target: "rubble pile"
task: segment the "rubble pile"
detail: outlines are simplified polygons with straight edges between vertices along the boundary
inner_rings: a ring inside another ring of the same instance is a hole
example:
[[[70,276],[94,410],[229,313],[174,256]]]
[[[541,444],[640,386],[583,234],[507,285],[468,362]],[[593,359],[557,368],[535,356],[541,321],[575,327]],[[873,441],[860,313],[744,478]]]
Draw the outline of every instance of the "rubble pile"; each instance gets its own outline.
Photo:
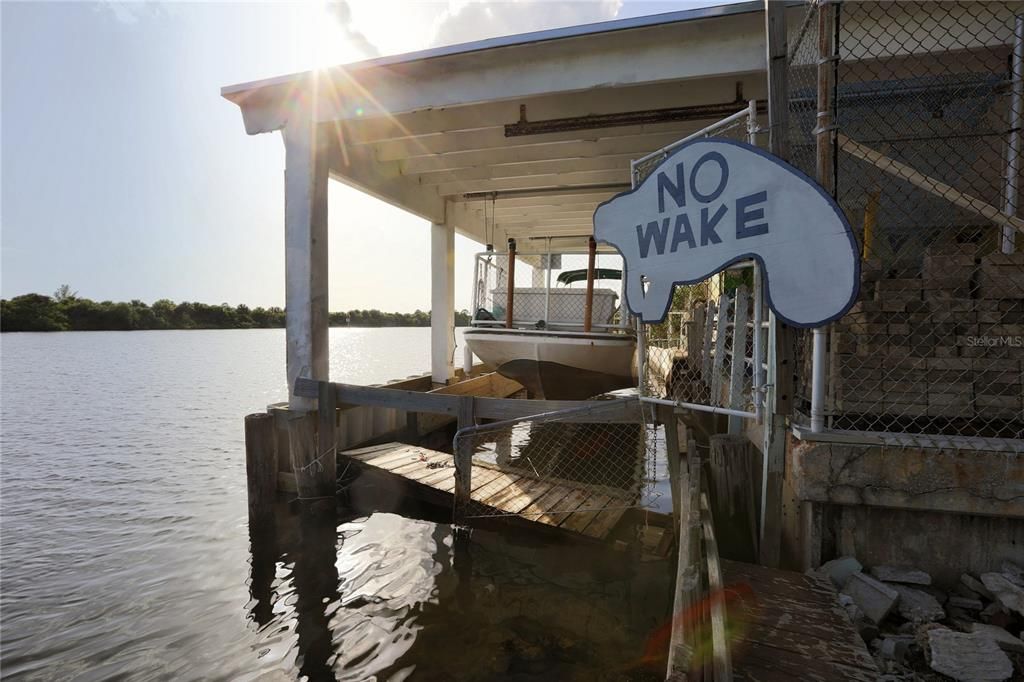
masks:
[[[978,681],[1024,679],[1024,642],[1021,638],[1024,625],[1024,568],[1011,562],[1003,562],[998,569],[977,576],[965,573],[956,585],[947,591],[934,586],[928,573],[908,567],[888,566],[865,567],[853,557],[842,557],[825,563],[813,572],[830,580],[839,591],[839,600],[877,661],[885,681],[913,680],[918,681],[962,680]]]

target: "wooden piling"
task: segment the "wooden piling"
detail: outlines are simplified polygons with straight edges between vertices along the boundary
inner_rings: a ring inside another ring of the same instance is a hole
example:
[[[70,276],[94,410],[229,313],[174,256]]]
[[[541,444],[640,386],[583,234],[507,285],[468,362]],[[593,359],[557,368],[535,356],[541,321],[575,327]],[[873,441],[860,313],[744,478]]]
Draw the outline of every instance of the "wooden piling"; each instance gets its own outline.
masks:
[[[320,467],[317,473],[319,477],[318,486],[329,495],[333,495],[336,489],[337,469],[337,442],[338,444],[336,394],[329,382],[324,381],[319,384],[318,391],[318,414],[317,457]]]
[[[471,501],[473,440],[472,436],[456,437],[454,452],[455,477],[453,523],[460,525],[464,523],[468,507]],[[458,427],[459,431],[474,425],[474,398],[470,396],[460,396],[458,403]]]
[[[508,239],[508,265],[507,270],[506,313],[505,328],[512,328],[514,319],[514,310],[515,267],[516,251],[516,243],[514,239]]]
[[[691,438],[687,444],[686,466],[681,468],[677,489],[672,490],[680,498],[680,531],[675,581],[672,625],[670,639],[667,679],[693,679],[692,675],[699,672],[702,666],[700,644],[703,598],[701,541],[703,532],[700,512],[701,460],[697,453],[695,442]]]
[[[596,240],[590,236],[588,244],[588,257],[587,276],[585,300],[584,321],[584,332],[590,332],[592,328],[594,286],[596,257]]]
[[[709,487],[711,491],[712,513],[718,528],[718,540],[722,556],[729,559],[751,562],[755,562],[758,556],[759,537],[758,514],[760,507],[761,483],[761,456],[759,450],[744,436],[719,434],[710,438]]]
[[[674,408],[670,406],[659,406],[658,411],[659,420],[663,426],[665,438],[666,463],[669,474],[672,497],[673,521],[677,534],[680,528],[680,482],[681,464],[680,459],[681,455],[677,424],[677,419],[674,413]]]
[[[291,460],[294,472],[298,496],[300,500],[311,501],[333,497],[335,493],[335,480],[325,474],[325,468],[318,452],[316,432],[318,419],[316,412],[297,412],[289,415],[287,422]]]
[[[276,496],[278,465],[274,416],[268,413],[248,414],[244,420],[249,519],[251,528],[273,518],[273,509]]]

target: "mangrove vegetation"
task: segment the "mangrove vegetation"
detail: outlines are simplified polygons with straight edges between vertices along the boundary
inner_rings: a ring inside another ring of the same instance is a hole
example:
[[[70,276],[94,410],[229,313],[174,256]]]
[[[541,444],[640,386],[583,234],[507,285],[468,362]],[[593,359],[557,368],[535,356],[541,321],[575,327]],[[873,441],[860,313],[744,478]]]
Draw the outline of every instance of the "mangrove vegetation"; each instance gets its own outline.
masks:
[[[228,329],[283,328],[285,324],[285,310],[280,307],[250,307],[243,304],[232,306],[226,303],[215,305],[196,302],[174,302],[163,298],[149,305],[137,299],[129,302],[95,301],[77,295],[67,285],[63,285],[51,296],[33,293],[0,300],[0,330],[5,332],[24,331],[74,331],[190,329]],[[425,327],[430,325],[430,313],[418,310],[412,313],[384,312],[374,309],[330,313],[329,324],[334,327],[395,327],[404,326]],[[455,316],[457,326],[468,326],[470,317],[467,311],[458,311]]]

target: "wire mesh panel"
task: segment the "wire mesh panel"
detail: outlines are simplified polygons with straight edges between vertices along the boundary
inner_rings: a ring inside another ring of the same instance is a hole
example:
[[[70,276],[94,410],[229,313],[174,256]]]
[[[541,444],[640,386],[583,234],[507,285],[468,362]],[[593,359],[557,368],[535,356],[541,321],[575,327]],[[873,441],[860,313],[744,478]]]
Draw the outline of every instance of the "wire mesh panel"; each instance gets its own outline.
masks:
[[[791,36],[790,84],[791,162],[814,176],[817,132],[826,136],[836,197],[858,236],[862,258],[860,298],[848,315],[831,326],[829,343],[828,424],[836,429],[1012,439],[1024,438],[1024,258],[1018,210],[1021,59],[1013,56],[1023,25],[1018,4],[987,2],[849,2],[810,8],[800,41]],[[819,64],[825,64],[831,91],[831,130],[819,130],[816,86]],[[810,356],[805,343],[801,379],[803,410],[809,409]],[[826,39],[819,34],[817,12],[827,12]]]
[[[530,417],[520,420],[481,426],[458,432],[453,446],[458,457],[471,458],[470,490],[472,500],[462,513],[463,518],[513,516],[602,538],[616,523],[626,509],[646,505],[652,493],[655,476],[655,424],[644,424],[634,409],[632,421],[614,418],[622,413],[622,400],[596,402],[581,415],[578,410]]]
[[[695,404],[730,408],[747,411],[753,408],[752,390],[754,335],[753,268],[742,267],[717,274],[699,283],[676,286],[666,322],[661,324],[643,325],[646,336],[646,363],[641,389],[644,395]],[[710,136],[747,142],[761,131],[747,115],[711,131]],[[633,166],[636,182],[642,182],[664,159],[666,155],[657,155]],[[741,329],[734,324],[738,316],[741,321]],[[764,338],[764,329],[759,327],[757,331]]]

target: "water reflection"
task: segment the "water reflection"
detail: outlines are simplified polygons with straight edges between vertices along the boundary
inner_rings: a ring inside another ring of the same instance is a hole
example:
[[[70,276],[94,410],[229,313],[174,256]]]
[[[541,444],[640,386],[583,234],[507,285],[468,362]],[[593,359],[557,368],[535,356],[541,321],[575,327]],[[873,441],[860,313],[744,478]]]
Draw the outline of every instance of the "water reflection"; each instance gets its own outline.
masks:
[[[249,617],[268,644],[266,651],[286,646],[292,655],[269,656],[283,673],[311,680],[423,679],[512,680],[590,679],[633,680],[658,678],[664,662],[643,660],[646,640],[667,617],[670,600],[666,562],[643,562],[627,553],[581,545],[529,541],[506,532],[482,531],[453,533],[447,524],[379,512],[335,520],[282,507],[273,527],[251,534],[251,556]]]

